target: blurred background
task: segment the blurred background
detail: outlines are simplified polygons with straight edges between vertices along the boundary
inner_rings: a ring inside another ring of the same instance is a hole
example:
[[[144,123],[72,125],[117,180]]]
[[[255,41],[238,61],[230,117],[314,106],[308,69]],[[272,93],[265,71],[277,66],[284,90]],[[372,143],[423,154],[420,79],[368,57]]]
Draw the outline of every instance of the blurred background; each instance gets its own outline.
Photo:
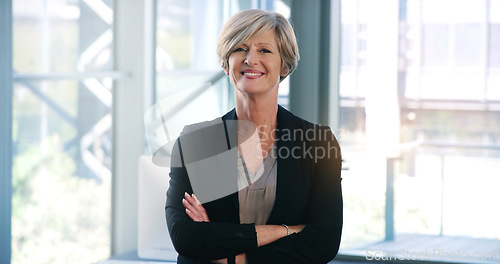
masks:
[[[10,54],[13,66],[1,74],[1,110],[9,115],[0,119],[2,141],[2,182],[1,263],[93,263],[137,249],[137,161],[139,155],[148,154],[152,146],[160,146],[178,135],[183,125],[220,116],[234,107],[232,87],[219,66],[215,50],[220,28],[231,15],[241,10],[255,8],[277,11],[289,18],[296,31],[301,57],[297,71],[280,85],[279,103],[301,117],[330,126],[340,141],[343,152],[344,225],[340,256],[365,258],[368,248],[390,253],[403,249],[418,252],[435,248],[450,252],[489,253],[491,257],[479,260],[442,258],[434,261],[479,262],[496,263],[500,261],[500,117],[500,0],[314,0],[144,0],[7,0],[2,5],[3,22],[12,32],[3,31],[0,42],[4,48],[12,42]],[[158,126],[147,130],[155,114],[147,111],[159,105],[169,129]]]

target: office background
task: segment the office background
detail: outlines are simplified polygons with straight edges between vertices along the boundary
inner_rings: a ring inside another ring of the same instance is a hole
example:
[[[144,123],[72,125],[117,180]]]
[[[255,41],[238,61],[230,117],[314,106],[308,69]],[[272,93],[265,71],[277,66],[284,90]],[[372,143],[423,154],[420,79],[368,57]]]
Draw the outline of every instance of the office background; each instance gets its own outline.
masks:
[[[500,259],[500,191],[500,22],[500,0],[392,0],[380,1],[358,0],[143,0],[1,0],[0,5],[0,187],[0,263],[93,263],[137,249],[137,185],[138,157],[163,140],[147,134],[152,132],[144,127],[148,120],[147,110],[160,104],[169,123],[174,124],[169,131],[173,139],[184,122],[211,119],[233,108],[232,88],[219,66],[215,51],[219,29],[231,15],[243,9],[258,8],[277,11],[289,18],[296,31],[301,57],[298,68],[280,87],[279,103],[303,118],[330,126],[339,139],[343,150],[344,227],[340,256],[366,259],[370,252],[424,251],[438,249],[451,254],[431,261],[499,263]],[[451,256],[466,251],[469,258]],[[480,254],[478,259],[471,259],[475,252]]]

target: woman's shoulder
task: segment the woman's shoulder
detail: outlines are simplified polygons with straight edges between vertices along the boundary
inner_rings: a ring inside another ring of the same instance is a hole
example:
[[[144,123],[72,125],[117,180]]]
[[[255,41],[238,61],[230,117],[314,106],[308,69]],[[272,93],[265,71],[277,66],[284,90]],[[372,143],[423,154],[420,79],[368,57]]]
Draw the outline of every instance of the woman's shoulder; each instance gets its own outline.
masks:
[[[200,130],[207,129],[208,129],[222,125],[223,122],[221,117],[219,117],[212,120],[207,121],[203,121],[186,125],[183,127],[182,134],[187,134],[195,132]]]
[[[282,129],[298,129],[307,131],[308,130],[323,131],[326,133],[331,130],[329,126],[312,122],[297,116],[288,110],[281,106],[279,106],[278,113],[278,127]]]

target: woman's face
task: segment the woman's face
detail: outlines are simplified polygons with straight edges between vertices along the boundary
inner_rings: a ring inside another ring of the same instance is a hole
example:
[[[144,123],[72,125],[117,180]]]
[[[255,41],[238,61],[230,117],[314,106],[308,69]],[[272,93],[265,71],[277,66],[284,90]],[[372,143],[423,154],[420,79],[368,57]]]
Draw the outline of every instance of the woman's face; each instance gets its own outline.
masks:
[[[281,59],[274,30],[269,30],[259,35],[252,37],[243,44],[235,49],[231,54],[229,58],[229,68],[225,71],[229,76],[231,82],[236,89],[243,93],[250,94],[256,94],[268,92],[279,86],[281,70]]]

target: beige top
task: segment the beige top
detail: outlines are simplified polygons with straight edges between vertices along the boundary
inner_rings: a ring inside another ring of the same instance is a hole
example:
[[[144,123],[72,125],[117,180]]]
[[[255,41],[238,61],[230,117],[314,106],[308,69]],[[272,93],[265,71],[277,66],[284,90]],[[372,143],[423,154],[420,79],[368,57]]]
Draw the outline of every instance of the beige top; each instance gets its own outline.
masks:
[[[257,225],[265,225],[267,222],[274,205],[276,193],[277,176],[276,145],[274,145],[262,164],[255,174],[247,168],[245,162],[242,156],[238,154],[238,181],[239,191],[238,195],[239,199],[239,207],[240,223],[253,223]]]

